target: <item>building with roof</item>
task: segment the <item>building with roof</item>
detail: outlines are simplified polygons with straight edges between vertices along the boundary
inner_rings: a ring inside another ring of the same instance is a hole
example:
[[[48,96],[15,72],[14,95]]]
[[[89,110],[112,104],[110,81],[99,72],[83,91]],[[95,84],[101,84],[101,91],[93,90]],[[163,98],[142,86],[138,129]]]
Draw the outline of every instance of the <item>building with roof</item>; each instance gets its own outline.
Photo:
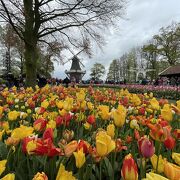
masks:
[[[174,65],[167,68],[160,73],[159,72],[159,76],[164,77],[162,76],[166,77],[170,77],[168,78],[173,77],[180,77],[180,64],[176,64],[178,65]]]

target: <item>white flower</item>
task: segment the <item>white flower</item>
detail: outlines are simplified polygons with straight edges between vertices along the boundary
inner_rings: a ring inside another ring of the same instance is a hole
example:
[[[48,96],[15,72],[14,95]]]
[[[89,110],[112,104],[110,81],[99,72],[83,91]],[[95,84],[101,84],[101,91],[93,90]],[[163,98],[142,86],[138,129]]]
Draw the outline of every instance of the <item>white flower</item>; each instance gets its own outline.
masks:
[[[19,101],[20,100],[16,98],[15,101],[15,103],[18,103]]]
[[[35,110],[36,113],[40,108],[41,107],[36,107]]]

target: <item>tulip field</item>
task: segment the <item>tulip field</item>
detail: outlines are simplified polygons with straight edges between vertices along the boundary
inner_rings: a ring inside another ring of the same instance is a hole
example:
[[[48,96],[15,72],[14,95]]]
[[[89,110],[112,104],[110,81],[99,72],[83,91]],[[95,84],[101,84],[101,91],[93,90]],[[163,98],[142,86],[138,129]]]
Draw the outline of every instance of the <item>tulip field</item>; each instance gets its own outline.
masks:
[[[152,93],[138,94],[129,93],[127,89],[93,88],[90,86],[85,88],[56,86],[51,86],[47,85],[40,89],[37,85],[35,89],[29,88],[22,88],[18,89],[14,87],[10,89],[6,88],[0,91],[0,179],[5,180],[93,180],[162,180],[180,180],[180,100],[177,100],[175,104],[170,103],[167,99],[156,99]]]

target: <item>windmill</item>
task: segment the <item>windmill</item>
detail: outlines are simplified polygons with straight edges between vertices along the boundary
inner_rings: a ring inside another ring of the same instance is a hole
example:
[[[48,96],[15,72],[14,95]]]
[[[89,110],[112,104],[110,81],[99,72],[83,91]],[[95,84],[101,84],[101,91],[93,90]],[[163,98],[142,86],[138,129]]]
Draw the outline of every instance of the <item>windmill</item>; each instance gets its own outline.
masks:
[[[70,61],[72,61],[71,67],[70,70],[65,70],[65,72],[70,79],[71,80],[75,80],[77,82],[81,81],[83,76],[85,75],[86,71],[84,70],[82,70],[81,66],[84,67],[85,67],[83,63],[81,61],[77,56],[82,52],[85,50],[83,49],[76,54],[74,54],[70,49],[70,51],[73,55],[73,57],[69,59],[64,63],[62,64],[65,64]]]

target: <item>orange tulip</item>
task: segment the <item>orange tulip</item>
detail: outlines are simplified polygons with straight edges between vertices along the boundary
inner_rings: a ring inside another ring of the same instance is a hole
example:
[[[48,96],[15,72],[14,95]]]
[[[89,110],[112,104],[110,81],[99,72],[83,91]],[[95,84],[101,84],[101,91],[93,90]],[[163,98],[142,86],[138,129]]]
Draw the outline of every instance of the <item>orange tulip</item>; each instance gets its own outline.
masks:
[[[174,180],[179,180],[180,178],[180,166],[178,166],[174,164],[167,162],[164,164],[164,173],[169,179]]]
[[[78,142],[75,140],[72,141],[65,146],[64,148],[64,152],[67,157],[70,157],[73,153],[74,152],[76,151],[78,146]]]
[[[169,126],[163,127],[159,124],[157,124],[153,125],[149,123],[148,126],[150,129],[150,136],[155,140],[159,141],[164,142],[165,139],[170,136],[171,127]]]

